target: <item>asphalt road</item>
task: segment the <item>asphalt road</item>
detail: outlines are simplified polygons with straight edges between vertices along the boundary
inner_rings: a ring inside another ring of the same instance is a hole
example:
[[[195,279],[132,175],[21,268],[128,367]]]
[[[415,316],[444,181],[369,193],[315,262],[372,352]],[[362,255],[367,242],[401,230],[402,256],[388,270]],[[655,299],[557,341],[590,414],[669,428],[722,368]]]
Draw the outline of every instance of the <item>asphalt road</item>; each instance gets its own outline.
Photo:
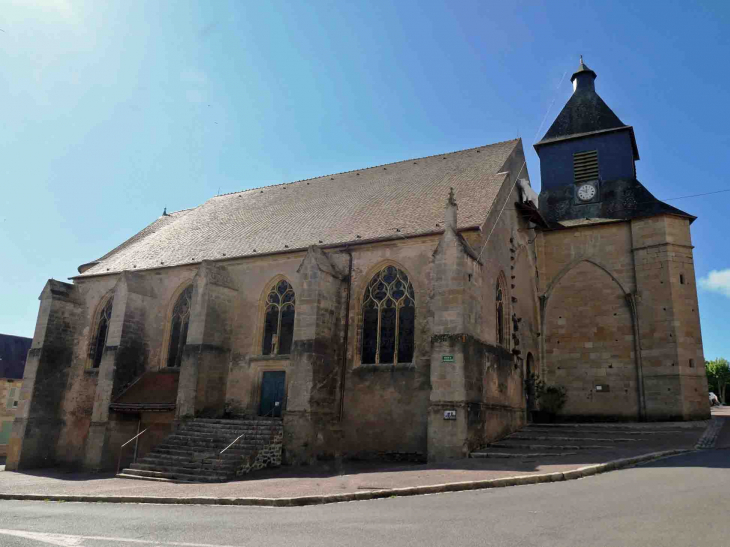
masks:
[[[27,547],[48,545],[94,547],[155,545],[197,547],[252,546],[320,547],[356,545],[439,546],[448,545],[569,547],[574,546],[686,546],[725,545],[730,539],[730,450],[710,450],[662,460],[645,466],[567,482],[467,492],[295,508],[132,505],[0,501],[0,547]]]

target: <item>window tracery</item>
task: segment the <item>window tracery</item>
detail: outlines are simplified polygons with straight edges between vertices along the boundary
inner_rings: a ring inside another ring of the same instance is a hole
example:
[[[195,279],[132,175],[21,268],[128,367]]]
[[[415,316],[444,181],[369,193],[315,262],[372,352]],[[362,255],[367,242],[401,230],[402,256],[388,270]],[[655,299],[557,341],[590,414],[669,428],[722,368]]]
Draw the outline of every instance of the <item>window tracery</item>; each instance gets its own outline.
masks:
[[[171,321],[170,341],[167,362],[167,367],[176,368],[180,368],[184,347],[186,342],[191,310],[193,290],[193,286],[189,285],[179,296],[174,306]]]
[[[362,364],[392,364],[412,362],[414,353],[415,303],[414,289],[406,274],[401,270],[393,266],[387,266],[375,275],[368,284],[363,297],[363,329]]]
[[[92,368],[99,368],[103,355],[103,353],[106,343],[113,304],[113,294],[107,301],[103,307],[99,315],[97,330],[91,348],[90,354],[92,358]]]
[[[295,294],[293,289],[287,281],[281,280],[273,286],[267,296],[264,324],[264,331],[262,355],[290,354],[292,345],[295,310]]]

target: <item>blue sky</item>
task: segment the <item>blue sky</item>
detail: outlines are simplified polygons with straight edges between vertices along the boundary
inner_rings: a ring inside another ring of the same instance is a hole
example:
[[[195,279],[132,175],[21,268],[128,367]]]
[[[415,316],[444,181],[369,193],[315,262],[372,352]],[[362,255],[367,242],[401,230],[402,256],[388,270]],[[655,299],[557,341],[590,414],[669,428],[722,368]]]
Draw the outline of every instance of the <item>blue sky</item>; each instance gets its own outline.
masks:
[[[521,136],[525,141],[532,184],[539,189],[539,162],[531,146],[549,107],[541,137],[571,93],[569,78],[581,54],[598,75],[597,90],[624,122],[634,126],[642,160],[637,163],[638,177],[658,198],[672,198],[730,188],[728,73],[725,66],[730,53],[730,5],[726,2],[613,1],[609,2],[409,2],[259,2],[249,1],[151,2],[128,0],[6,0],[0,10],[0,175],[2,182],[0,221],[0,332],[32,337],[38,308],[37,298],[47,278],[65,279],[75,274],[77,265],[97,258],[169,210],[193,207],[216,194],[462,149]],[[730,357],[730,237],[726,237],[730,192],[668,202],[699,217],[692,229],[697,277],[705,279],[699,293],[706,358]]]

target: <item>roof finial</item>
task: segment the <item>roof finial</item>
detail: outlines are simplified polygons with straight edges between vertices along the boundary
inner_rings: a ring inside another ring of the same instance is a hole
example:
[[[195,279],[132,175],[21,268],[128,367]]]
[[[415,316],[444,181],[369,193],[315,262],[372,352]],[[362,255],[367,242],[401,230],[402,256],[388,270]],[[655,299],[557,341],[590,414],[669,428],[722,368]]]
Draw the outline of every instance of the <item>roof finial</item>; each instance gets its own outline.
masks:
[[[164,207],[162,216],[168,216],[167,212],[166,211],[166,207]]]
[[[448,199],[448,204],[451,205],[456,205],[456,202],[454,193],[454,189],[455,188],[451,187]]]
[[[580,56],[580,64],[583,65],[584,63],[582,53]]]

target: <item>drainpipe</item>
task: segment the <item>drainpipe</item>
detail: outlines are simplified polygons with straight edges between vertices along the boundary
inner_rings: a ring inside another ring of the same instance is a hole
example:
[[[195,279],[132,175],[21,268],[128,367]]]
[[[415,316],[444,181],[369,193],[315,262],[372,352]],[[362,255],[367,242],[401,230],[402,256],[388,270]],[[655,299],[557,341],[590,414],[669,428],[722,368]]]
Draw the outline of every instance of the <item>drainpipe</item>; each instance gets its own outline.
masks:
[[[351,296],[352,280],[352,273],[353,259],[351,250],[346,246],[346,250],[349,256],[349,260],[347,282],[347,290],[345,316],[344,335],[344,344],[341,367],[340,386],[340,396],[338,422],[342,421],[344,413],[345,390],[346,378],[347,361],[349,341],[349,313]]]

